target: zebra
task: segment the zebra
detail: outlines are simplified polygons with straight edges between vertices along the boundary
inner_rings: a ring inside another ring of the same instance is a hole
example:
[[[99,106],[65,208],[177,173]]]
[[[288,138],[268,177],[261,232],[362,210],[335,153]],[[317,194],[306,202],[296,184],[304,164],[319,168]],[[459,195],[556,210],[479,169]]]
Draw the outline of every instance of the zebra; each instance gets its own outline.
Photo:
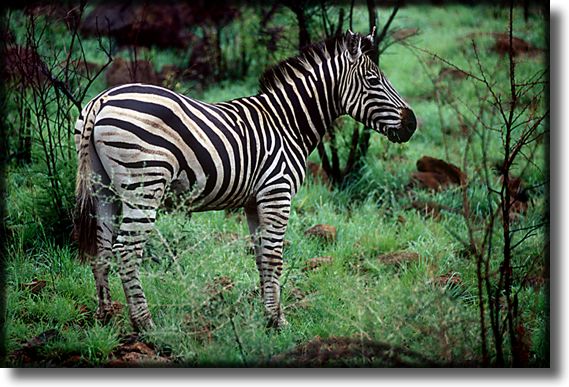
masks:
[[[76,193],[75,231],[80,257],[91,264],[99,303],[94,317],[101,319],[108,317],[111,307],[108,274],[113,257],[118,258],[118,269],[128,306],[130,320],[135,330],[143,331],[155,327],[138,277],[144,245],[153,229],[157,214],[167,192],[189,196],[189,212],[243,208],[254,245],[257,266],[260,277],[260,290],[269,325],[278,328],[287,324],[280,303],[280,278],[283,266],[282,251],[292,200],[305,178],[307,158],[320,142],[333,121],[341,115],[348,115],[396,143],[407,142],[416,130],[417,122],[412,110],[368,55],[373,46],[374,31],[366,36],[349,31],[307,47],[298,54],[269,68],[261,75],[259,94],[218,103],[206,103],[158,86],[137,83],[117,86],[99,94],[84,106],[76,123],[75,136],[78,158]]]

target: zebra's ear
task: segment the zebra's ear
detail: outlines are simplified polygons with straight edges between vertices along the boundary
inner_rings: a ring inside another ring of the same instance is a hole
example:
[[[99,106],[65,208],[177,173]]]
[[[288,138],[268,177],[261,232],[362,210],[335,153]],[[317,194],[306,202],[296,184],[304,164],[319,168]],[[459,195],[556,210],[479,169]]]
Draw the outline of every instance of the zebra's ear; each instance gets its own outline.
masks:
[[[366,40],[367,38],[373,46],[375,39],[376,26],[373,26],[372,30],[370,34],[366,36]]]
[[[346,42],[348,57],[351,61],[357,60],[362,54],[362,36],[354,33],[349,30],[346,38]]]

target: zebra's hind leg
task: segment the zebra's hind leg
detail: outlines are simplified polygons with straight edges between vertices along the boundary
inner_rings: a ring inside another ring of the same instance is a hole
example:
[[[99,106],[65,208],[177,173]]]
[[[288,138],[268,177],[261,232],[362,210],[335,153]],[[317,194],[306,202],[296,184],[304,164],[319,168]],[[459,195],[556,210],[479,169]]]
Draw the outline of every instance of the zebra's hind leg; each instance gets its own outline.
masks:
[[[122,218],[120,224],[116,241],[113,247],[114,252],[119,258],[119,271],[129,310],[130,319],[135,330],[141,331],[153,328],[154,325],[141,284],[139,277],[139,270],[142,259],[144,246],[148,238],[149,234],[153,229],[156,217],[156,208],[147,206],[145,207],[137,207],[124,203],[122,209]]]
[[[275,206],[269,201],[263,201],[256,205],[256,212],[251,208],[245,208],[251,233],[255,242],[256,261],[260,276],[262,297],[269,320],[269,327],[280,328],[288,324],[281,309],[280,298],[281,288],[279,283],[283,265],[282,254],[284,238],[290,212],[290,196],[287,200],[279,197],[280,206]]]
[[[115,215],[116,215],[116,208],[112,202],[108,201],[104,201],[105,197],[100,197],[97,206],[97,256],[91,259],[91,265],[96,287],[98,300],[98,306],[95,317],[105,323],[111,315],[112,307],[111,298],[108,281],[108,276],[111,265]]]

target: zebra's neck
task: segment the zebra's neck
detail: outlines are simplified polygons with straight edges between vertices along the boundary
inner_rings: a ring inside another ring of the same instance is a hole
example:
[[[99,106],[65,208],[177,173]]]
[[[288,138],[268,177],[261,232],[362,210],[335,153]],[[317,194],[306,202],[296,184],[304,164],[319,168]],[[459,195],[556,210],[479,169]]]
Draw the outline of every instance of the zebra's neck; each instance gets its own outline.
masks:
[[[339,81],[330,75],[334,66],[332,65],[336,58],[329,58],[328,61],[323,61],[309,70],[300,72],[292,66],[284,69],[276,86],[256,96],[258,100],[263,102],[268,112],[274,116],[275,120],[281,127],[282,131],[288,131],[292,136],[305,151],[307,157],[317,146],[334,120],[340,115],[337,104],[338,98],[338,87]]]

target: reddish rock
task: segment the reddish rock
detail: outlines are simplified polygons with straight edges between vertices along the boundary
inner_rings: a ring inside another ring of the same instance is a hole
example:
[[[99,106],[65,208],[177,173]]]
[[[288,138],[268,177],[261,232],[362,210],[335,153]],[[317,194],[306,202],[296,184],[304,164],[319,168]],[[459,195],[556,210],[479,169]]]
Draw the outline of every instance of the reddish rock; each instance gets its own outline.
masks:
[[[450,178],[446,175],[434,172],[413,172],[411,175],[411,180],[419,186],[425,188],[435,191],[440,191],[449,186],[452,185]]]
[[[522,55],[534,56],[539,55],[542,51],[524,40],[516,37],[512,37],[512,50],[514,57]],[[495,41],[493,46],[493,50],[501,56],[505,56],[509,55],[510,47],[510,41],[509,34],[505,33],[493,33]]]
[[[439,80],[451,78],[449,79],[460,80],[465,79],[468,75],[464,72],[454,68],[450,67],[445,67],[440,70],[438,77],[438,82]]]
[[[463,283],[461,278],[459,274],[455,272],[448,272],[448,273],[438,276],[433,279],[435,285],[443,287],[448,286],[455,286],[460,285]]]
[[[323,185],[330,186],[330,181],[326,173],[320,164],[314,162],[308,161],[307,166],[308,173],[311,175],[314,181],[318,181],[322,183]]]
[[[443,160],[438,159],[427,156],[424,156],[416,162],[418,172],[413,172],[411,176],[411,182],[421,187],[436,191],[440,191],[450,186],[461,186],[466,184],[467,180],[467,175],[456,166]]]
[[[419,254],[415,252],[403,251],[392,252],[383,254],[378,257],[379,262],[385,264],[394,265],[398,265],[407,262],[414,262],[419,260]]]
[[[157,354],[153,346],[149,344],[136,340],[129,339],[128,341],[122,344],[114,350],[109,361],[106,365],[109,367],[127,367],[134,366],[157,365],[161,364],[165,365],[170,362],[170,359]]]
[[[318,257],[309,259],[306,263],[306,265],[304,269],[303,268],[304,271],[313,270],[324,265],[328,265],[332,263],[333,259],[331,256],[321,256],[323,257]]]
[[[453,184],[458,185],[464,185],[467,180],[467,175],[463,172],[456,166],[443,160],[434,158],[429,156],[424,156],[417,161],[416,165],[419,172],[429,172],[441,174],[447,177]]]
[[[392,31],[391,35],[395,41],[399,41],[407,39],[411,37],[419,34],[419,29],[417,28],[401,28],[403,29],[399,29]]]
[[[332,242],[336,240],[336,236],[337,232],[335,227],[331,225],[323,224],[318,224],[310,228],[305,231],[305,235],[310,236],[316,237],[325,241]]]

